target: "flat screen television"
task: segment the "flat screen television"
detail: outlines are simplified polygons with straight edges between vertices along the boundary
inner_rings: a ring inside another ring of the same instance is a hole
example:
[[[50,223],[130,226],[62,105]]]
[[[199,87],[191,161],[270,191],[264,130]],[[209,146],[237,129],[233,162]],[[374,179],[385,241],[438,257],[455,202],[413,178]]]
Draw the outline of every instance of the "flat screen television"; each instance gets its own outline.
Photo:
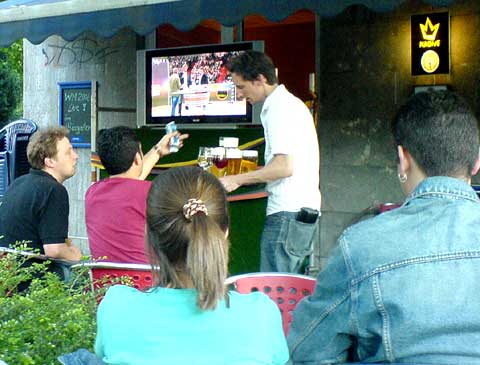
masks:
[[[263,51],[263,41],[250,41],[232,43],[144,50],[137,51],[137,123],[138,127],[147,126],[162,126],[172,121],[180,125],[207,127],[211,126],[220,128],[232,126],[259,124],[259,117],[261,105],[252,106],[243,99],[238,97],[232,80],[226,69],[226,65],[230,58],[246,50],[253,50]]]

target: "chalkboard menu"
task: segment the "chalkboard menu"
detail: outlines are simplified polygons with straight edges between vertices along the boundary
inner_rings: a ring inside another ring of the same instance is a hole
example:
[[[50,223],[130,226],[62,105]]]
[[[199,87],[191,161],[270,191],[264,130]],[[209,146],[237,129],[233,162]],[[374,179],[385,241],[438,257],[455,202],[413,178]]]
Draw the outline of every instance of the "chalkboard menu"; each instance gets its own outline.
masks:
[[[91,82],[73,82],[67,83],[59,83],[59,123],[70,130],[70,138],[71,142],[74,147],[83,147],[87,148],[91,146],[91,111],[92,103],[91,98],[92,90],[92,86]]]

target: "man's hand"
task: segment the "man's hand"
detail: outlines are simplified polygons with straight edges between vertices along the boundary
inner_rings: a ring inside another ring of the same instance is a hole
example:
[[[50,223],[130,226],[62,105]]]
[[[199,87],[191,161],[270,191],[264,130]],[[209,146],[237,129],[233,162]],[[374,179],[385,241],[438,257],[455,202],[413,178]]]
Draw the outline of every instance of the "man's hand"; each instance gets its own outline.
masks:
[[[155,150],[158,154],[160,158],[166,155],[170,154],[170,140],[175,136],[179,136],[179,149],[184,146],[183,145],[183,140],[187,139],[190,136],[187,134],[180,134],[180,132],[176,131],[171,133],[170,133],[163,136],[160,141],[155,144],[154,148]]]
[[[236,190],[240,186],[262,183],[266,183],[291,176],[292,175],[293,167],[292,159],[290,156],[281,154],[276,154],[265,167],[257,170],[241,174],[227,176],[219,178],[226,191],[229,192]]]
[[[190,136],[187,134],[181,134],[177,131],[164,135],[159,142],[152,147],[148,153],[144,155],[143,159],[143,163],[141,175],[139,177],[140,181],[146,179],[155,165],[161,157],[170,154],[170,139],[175,136],[179,136],[179,148],[183,147],[183,140],[187,139]]]
[[[78,261],[82,258],[82,254],[80,250],[77,246],[72,245],[68,245],[65,243],[58,243],[54,244],[44,244],[43,246],[46,257],[47,256],[54,259],[61,259],[73,261]]]
[[[226,176],[219,178],[220,181],[224,187],[227,192],[229,192],[233,191],[237,189],[241,186],[240,182],[238,181],[240,175],[229,175],[231,176]]]

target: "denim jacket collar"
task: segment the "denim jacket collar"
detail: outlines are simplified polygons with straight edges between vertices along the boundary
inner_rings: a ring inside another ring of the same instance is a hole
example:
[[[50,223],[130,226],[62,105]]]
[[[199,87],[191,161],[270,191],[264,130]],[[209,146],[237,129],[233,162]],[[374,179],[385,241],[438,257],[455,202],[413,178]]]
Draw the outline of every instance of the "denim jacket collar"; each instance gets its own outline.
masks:
[[[476,202],[480,202],[480,201],[476,193],[470,185],[461,179],[443,176],[435,176],[433,177],[429,177],[420,182],[411,195],[405,201],[404,205],[406,205],[417,198],[422,197],[427,197],[449,199],[462,199]]]

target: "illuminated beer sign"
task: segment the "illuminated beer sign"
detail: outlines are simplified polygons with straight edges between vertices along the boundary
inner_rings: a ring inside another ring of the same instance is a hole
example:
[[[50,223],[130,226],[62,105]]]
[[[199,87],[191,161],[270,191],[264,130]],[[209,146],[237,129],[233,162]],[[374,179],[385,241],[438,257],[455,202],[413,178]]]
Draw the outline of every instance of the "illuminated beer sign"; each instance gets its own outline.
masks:
[[[449,72],[450,68],[449,49],[449,12],[436,13],[417,15],[411,16],[411,35],[412,75],[444,74]]]

